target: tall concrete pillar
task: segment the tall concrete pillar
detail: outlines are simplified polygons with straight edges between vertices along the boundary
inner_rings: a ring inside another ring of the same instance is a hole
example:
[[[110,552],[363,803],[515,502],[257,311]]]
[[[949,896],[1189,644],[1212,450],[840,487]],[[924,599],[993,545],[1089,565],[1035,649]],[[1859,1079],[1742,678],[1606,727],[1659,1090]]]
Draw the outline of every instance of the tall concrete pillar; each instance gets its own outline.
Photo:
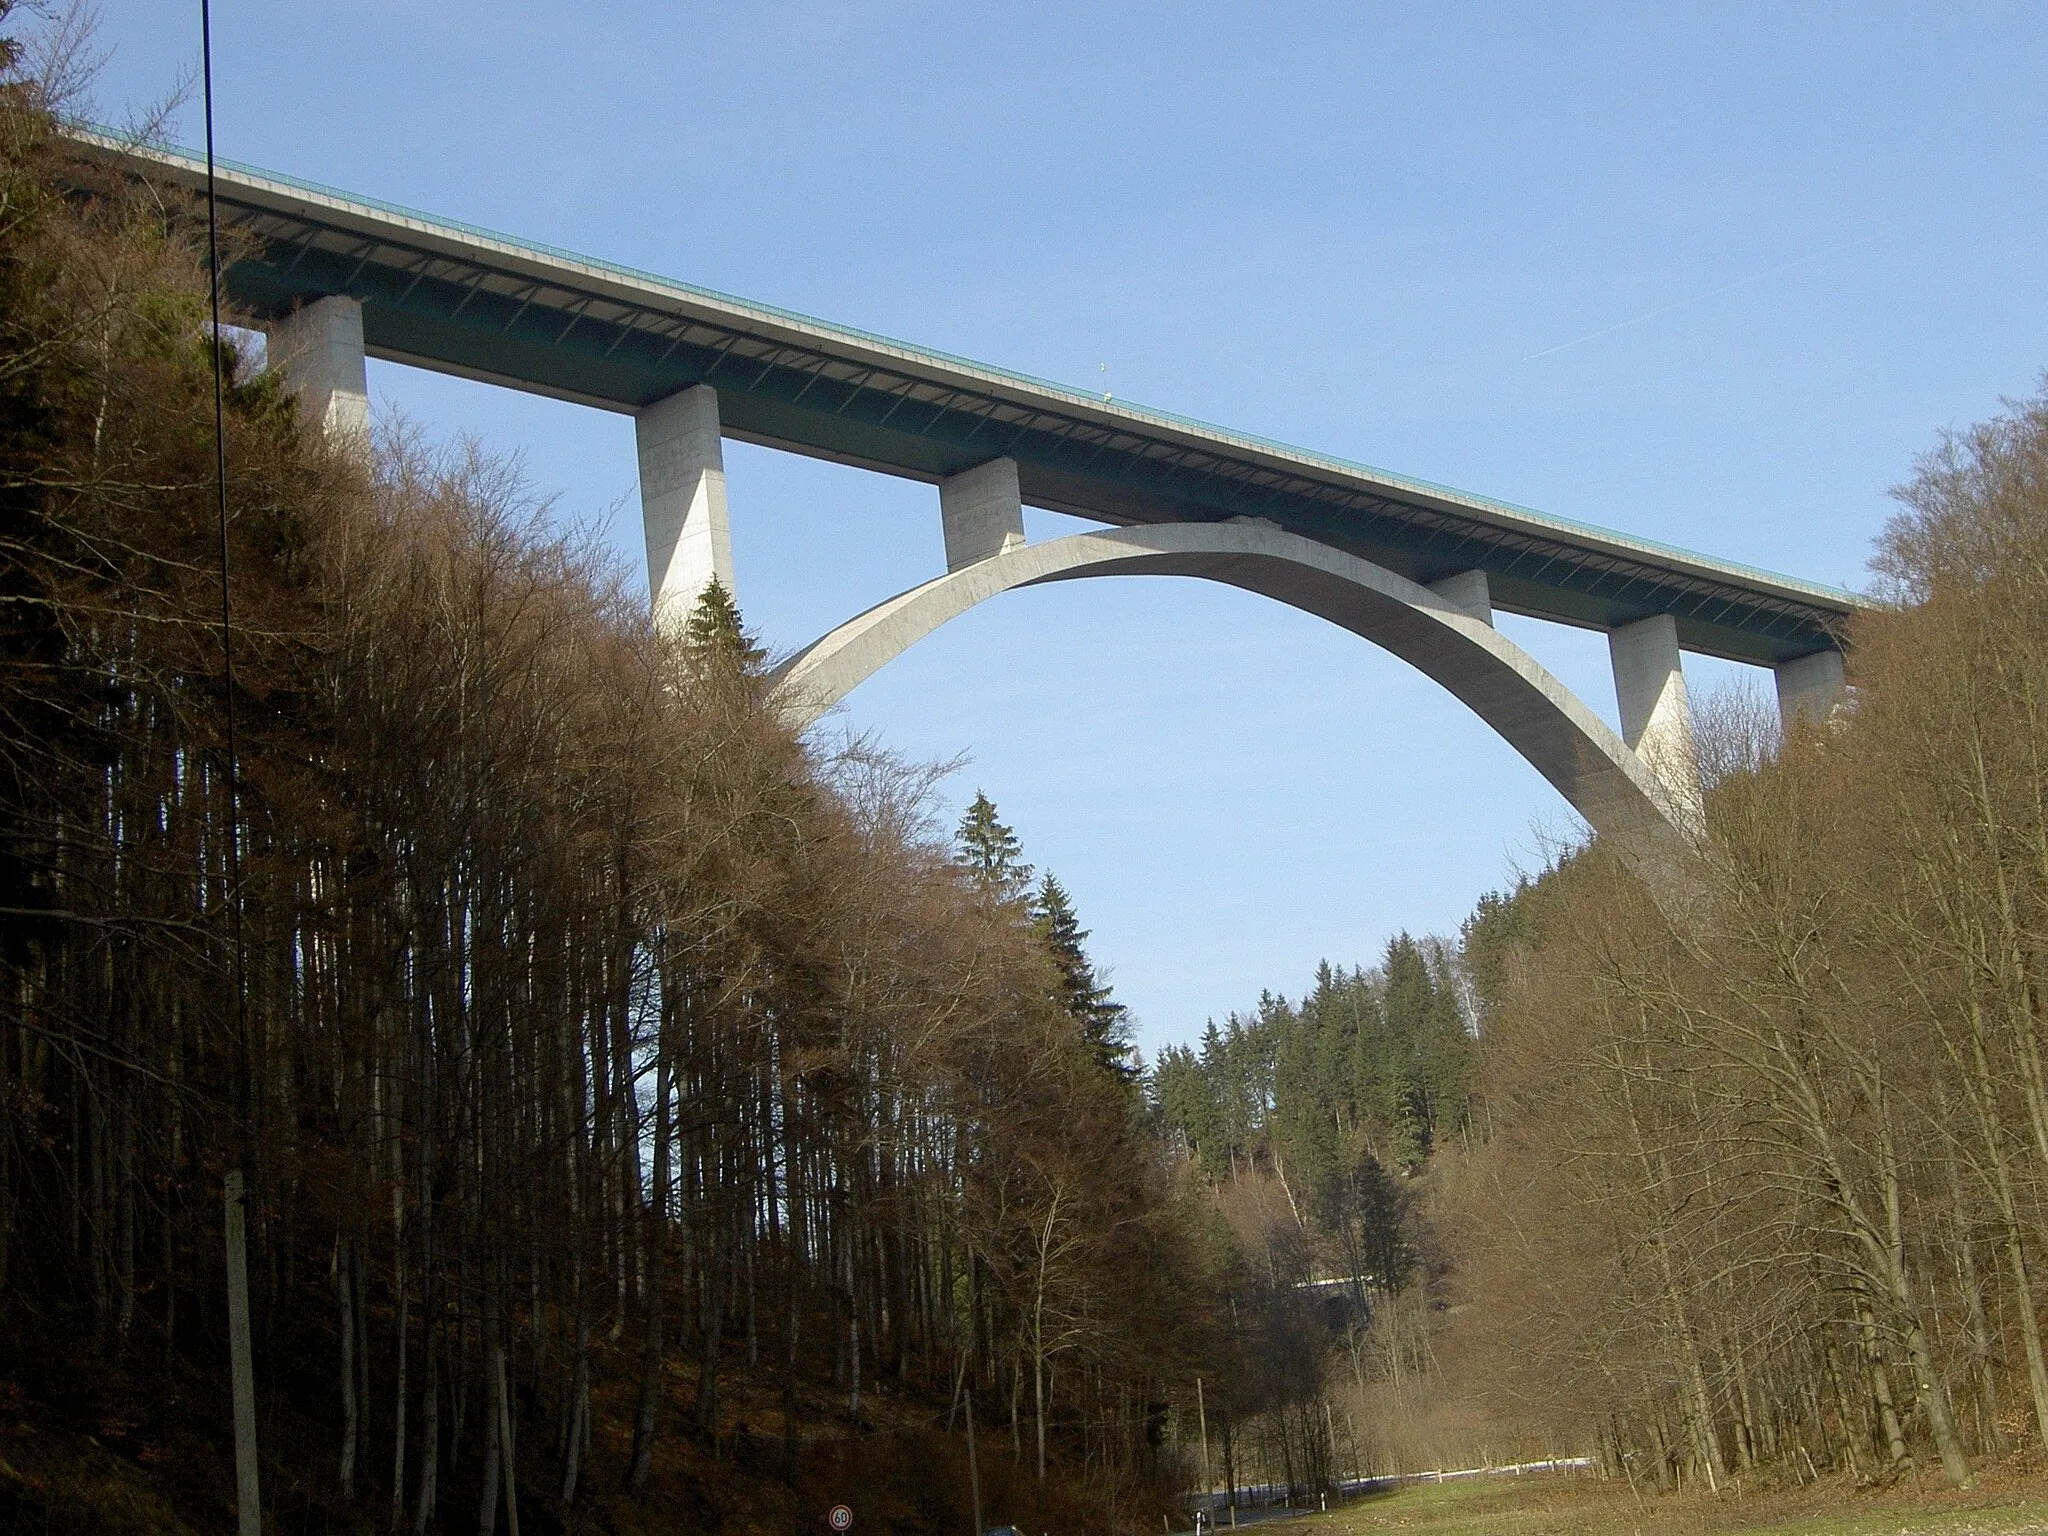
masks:
[[[656,402],[636,414],[636,438],[650,593],[656,625],[665,632],[681,633],[703,592],[715,578],[730,594],[733,590],[733,565],[716,389],[701,384]]]
[[[1000,457],[940,481],[940,501],[948,573],[1025,544],[1017,466],[1014,460]]]
[[[1448,576],[1430,584],[1430,589],[1455,609],[1490,626],[1494,621],[1487,573],[1483,570],[1474,569]]]
[[[1656,615],[1609,631],[1610,653],[1625,744],[1637,752],[1683,806],[1697,806],[1701,797],[1698,763],[1674,619],[1668,615]]]
[[[1774,669],[1782,725],[1789,730],[1796,719],[1804,718],[1814,723],[1823,723],[1846,696],[1844,657],[1840,651],[1828,650],[1810,654],[1779,665]]]
[[[314,301],[270,325],[267,331],[267,366],[280,372],[288,388],[298,399],[302,420],[335,441],[353,441],[367,452],[370,424],[361,302],[344,296],[329,296]]]

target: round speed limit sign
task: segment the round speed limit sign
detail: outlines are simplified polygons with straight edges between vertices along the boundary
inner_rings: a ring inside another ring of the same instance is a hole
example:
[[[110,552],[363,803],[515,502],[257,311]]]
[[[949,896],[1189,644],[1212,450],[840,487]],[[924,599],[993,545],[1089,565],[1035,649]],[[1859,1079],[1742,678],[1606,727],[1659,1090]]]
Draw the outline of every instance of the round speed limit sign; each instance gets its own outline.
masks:
[[[841,1533],[849,1531],[853,1523],[853,1513],[850,1507],[843,1504],[833,1506],[828,1515],[828,1523],[832,1532]]]

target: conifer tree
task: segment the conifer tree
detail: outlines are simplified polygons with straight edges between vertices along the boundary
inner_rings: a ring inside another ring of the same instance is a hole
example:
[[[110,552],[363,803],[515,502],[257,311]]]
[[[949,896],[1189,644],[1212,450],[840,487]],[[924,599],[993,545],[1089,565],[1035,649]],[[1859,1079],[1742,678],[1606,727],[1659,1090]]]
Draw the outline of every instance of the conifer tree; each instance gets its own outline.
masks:
[[[1222,1118],[1214,1087],[1192,1048],[1182,1045],[1169,1045],[1161,1052],[1150,1079],[1157,1114],[1165,1126],[1181,1133],[1190,1152],[1213,1176],[1227,1167],[1228,1149],[1221,1128]]]
[[[715,576],[700,594],[684,630],[685,644],[700,666],[707,662],[748,675],[756,673],[766,653],[745,630],[734,597]]]
[[[1028,888],[1034,868],[1021,860],[1021,844],[1014,830],[999,820],[996,805],[979,789],[956,833],[956,864],[968,872],[982,892],[1001,902],[1019,899]]]
[[[1077,1022],[1085,1042],[1098,1063],[1127,1083],[1135,1080],[1127,1007],[1113,999],[1110,987],[1100,981],[1083,946],[1089,931],[1080,929],[1069,897],[1056,877],[1049,872],[1043,878],[1033,904],[1033,924],[1060,971],[1058,1004]]]

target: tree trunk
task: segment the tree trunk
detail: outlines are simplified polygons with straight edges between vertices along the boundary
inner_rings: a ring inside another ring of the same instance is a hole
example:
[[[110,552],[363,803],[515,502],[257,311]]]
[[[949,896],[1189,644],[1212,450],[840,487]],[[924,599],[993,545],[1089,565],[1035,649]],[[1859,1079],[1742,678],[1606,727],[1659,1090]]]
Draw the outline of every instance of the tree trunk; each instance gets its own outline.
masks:
[[[1857,1443],[1860,1438],[1868,1445],[1867,1423],[1855,1415],[1840,1361],[1840,1352],[1834,1339],[1831,1335],[1824,1343],[1824,1362],[1831,1385],[1841,1432],[1842,1449],[1852,1478],[1860,1482],[1863,1478],[1857,1454]]]
[[[398,1233],[395,1279],[397,1302],[395,1325],[396,1341],[391,1528],[395,1531],[402,1525],[407,1465],[407,1444],[409,1297],[401,1216],[402,1196],[394,1187],[394,1228]]]
[[[1973,997],[1966,1008],[1970,1026],[1972,1074],[1966,1079],[2002,1228],[2002,1246],[2012,1285],[2039,1442],[2048,1450],[2048,1370],[2024,1242],[2017,1194],[1987,1050],[1986,1029],[1981,1006]]]
[[[719,1358],[724,1328],[723,1292],[718,1273],[724,1254],[725,1236],[720,1222],[711,1222],[710,1239],[702,1255],[699,1291],[699,1336],[700,1364],[695,1411],[695,1424],[698,1434],[714,1444],[718,1425],[718,1390]]]
[[[1036,1474],[1040,1483],[1045,1480],[1046,1468],[1045,1364],[1042,1342],[1036,1342],[1033,1351],[1036,1454]]]
[[[589,1318],[579,1299],[575,1322],[575,1340],[561,1497],[564,1504],[574,1504],[581,1466],[583,1445],[587,1437],[589,1405]]]
[[[352,1500],[359,1422],[359,1410],[356,1389],[356,1363],[355,1310],[352,1297],[353,1257],[351,1241],[345,1236],[338,1239],[333,1269],[340,1315],[340,1353],[339,1368],[343,1421],[338,1480],[343,1500]]]
[[[520,1529],[517,1499],[516,1448],[509,1406],[503,1350],[494,1344],[492,1351],[492,1387],[497,1433],[495,1437],[500,1453],[509,1535],[519,1536]]]
[[[670,1175],[672,1120],[670,1105],[671,1067],[665,1039],[657,1048],[656,1095],[656,1132],[653,1209],[642,1216],[645,1241],[651,1250],[644,1264],[649,1280],[645,1297],[646,1328],[632,1448],[626,1482],[628,1491],[637,1495],[644,1487],[650,1472],[661,1380],[665,1293],[665,1269],[670,1211]],[[664,999],[665,1016],[674,1005]]]
[[[1908,1326],[1906,1340],[1909,1358],[1915,1370],[1917,1387],[1946,1477],[1957,1488],[1971,1488],[1974,1479],[1955,1426],[1951,1404],[1945,1387],[1938,1376],[1925,1330],[1916,1319]]]
[[[500,1464],[502,1444],[497,1422],[494,1381],[498,1363],[498,1351],[494,1340],[485,1345],[485,1392],[487,1403],[483,1467],[479,1490],[477,1529],[480,1536],[494,1536],[500,1492]]]
[[[1911,1457],[1897,1412],[1890,1370],[1881,1350],[1874,1319],[1870,1307],[1864,1304],[1859,1307],[1859,1318],[1871,1397],[1876,1407],[1889,1465],[1893,1470],[1911,1464]]]

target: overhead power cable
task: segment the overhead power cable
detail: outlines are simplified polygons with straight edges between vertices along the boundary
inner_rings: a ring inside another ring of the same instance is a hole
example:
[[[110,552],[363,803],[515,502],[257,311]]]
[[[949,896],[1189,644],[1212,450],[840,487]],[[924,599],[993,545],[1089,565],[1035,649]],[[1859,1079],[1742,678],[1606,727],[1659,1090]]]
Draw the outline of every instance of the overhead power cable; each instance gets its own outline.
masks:
[[[240,1536],[261,1536],[261,1512],[246,1265],[246,1159],[252,1100],[247,1001],[240,830],[239,769],[233,662],[230,534],[226,468],[224,402],[224,339],[222,334],[210,10],[210,0],[201,0],[203,90],[206,150],[206,186],[217,511],[218,523],[228,826],[227,830],[228,898],[232,935],[231,976],[235,1009],[234,1120],[235,1149],[223,1184],[234,1446]]]

